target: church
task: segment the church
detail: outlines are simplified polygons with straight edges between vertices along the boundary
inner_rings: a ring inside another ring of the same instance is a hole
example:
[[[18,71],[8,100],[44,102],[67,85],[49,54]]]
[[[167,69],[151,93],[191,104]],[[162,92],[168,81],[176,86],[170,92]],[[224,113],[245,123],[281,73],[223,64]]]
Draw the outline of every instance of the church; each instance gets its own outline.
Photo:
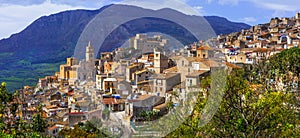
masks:
[[[74,58],[75,57],[67,58],[67,63],[62,65],[60,65],[59,80],[62,82],[66,82],[70,85],[74,85],[83,81],[92,80],[90,81],[95,81],[96,71],[95,65],[95,61],[94,48],[92,47],[90,41],[86,47],[85,58],[85,59],[81,61],[78,62],[78,59]]]
[[[77,80],[80,81],[90,80],[95,81],[96,72],[95,63],[94,49],[89,42],[87,47],[86,48],[86,59],[79,62],[79,65],[77,71]]]

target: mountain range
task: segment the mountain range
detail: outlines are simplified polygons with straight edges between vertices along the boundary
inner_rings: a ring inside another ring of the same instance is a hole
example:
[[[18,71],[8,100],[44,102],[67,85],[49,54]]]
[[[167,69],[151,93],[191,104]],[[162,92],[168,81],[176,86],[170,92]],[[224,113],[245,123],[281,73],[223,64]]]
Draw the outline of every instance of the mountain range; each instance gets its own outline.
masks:
[[[38,79],[47,75],[52,75],[59,70],[59,64],[64,63],[65,59],[73,55],[77,42],[85,28],[93,18],[104,10],[113,5],[108,5],[96,10],[78,10],[66,11],[51,15],[41,17],[28,26],[22,31],[9,37],[9,38],[0,40],[0,82],[7,82],[9,90],[14,90],[25,85],[35,85]],[[127,36],[132,37],[137,33],[143,33],[151,31],[166,32],[171,35],[180,36],[186,31],[177,26],[172,22],[155,18],[142,18],[137,20],[126,23],[120,29],[125,27],[127,30]],[[209,23],[216,34],[228,34],[232,32],[237,32],[243,29],[250,29],[249,25],[242,23],[238,23],[229,21],[225,18],[216,16],[204,16],[204,18]],[[122,35],[109,37],[105,44],[98,52],[107,51],[111,51],[120,45],[123,41],[117,43],[121,36]],[[188,37],[180,38],[185,45],[196,41],[194,37],[186,36]],[[133,6],[122,5],[122,7],[138,10],[141,12],[149,10]],[[196,20],[195,16],[193,16],[182,14],[181,16],[186,20],[191,19]],[[178,14],[176,10],[164,9],[159,12],[174,12],[174,14]],[[123,34],[117,32],[114,34]],[[124,40],[128,38],[123,38]]]

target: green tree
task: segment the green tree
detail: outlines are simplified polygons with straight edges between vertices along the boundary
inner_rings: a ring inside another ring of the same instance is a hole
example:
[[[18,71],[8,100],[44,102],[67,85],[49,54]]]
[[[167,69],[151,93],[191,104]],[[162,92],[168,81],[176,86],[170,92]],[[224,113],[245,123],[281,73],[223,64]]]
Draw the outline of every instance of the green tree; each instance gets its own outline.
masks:
[[[105,120],[109,119],[110,113],[110,112],[109,108],[104,108],[102,111],[102,119]]]
[[[2,82],[0,88],[0,103],[1,101],[0,108],[0,131],[3,132],[8,132],[10,127],[10,125],[7,125],[5,122],[5,118],[9,116],[10,112],[9,107],[10,107],[10,103],[12,100],[12,94],[8,93],[7,89],[6,88],[6,83],[4,82]]]
[[[300,88],[296,87],[299,86],[299,81],[298,81],[300,73],[300,49],[298,48],[292,48],[283,51],[270,57],[267,59],[261,60],[255,64],[250,66],[251,67],[246,68],[246,76],[251,83],[261,84],[265,88],[262,90],[275,91],[282,90],[278,88],[278,84],[280,81],[284,85],[283,89],[286,92],[290,92]]]
[[[59,136],[61,137],[72,138],[78,137],[76,138],[84,138],[88,136],[88,133],[82,129],[81,128],[79,125],[75,125],[74,128],[75,129],[67,128],[63,129],[59,132]]]
[[[21,118],[17,116],[17,112],[19,105],[18,95],[19,95],[17,91],[16,92],[12,94],[7,91],[6,87],[6,83],[2,82],[2,83],[0,87],[0,102],[2,103],[0,106],[0,137],[8,137],[6,138],[15,137],[28,137],[37,138],[41,137],[38,133],[29,128],[29,124],[28,124]],[[14,127],[10,125],[12,124],[6,122],[9,120],[13,120]]]
[[[72,137],[87,138],[100,138],[113,137],[113,135],[108,132],[108,131],[101,127],[102,125],[101,121],[100,120],[96,118],[92,118],[91,120],[86,122],[87,123],[80,123],[76,125],[72,128],[66,128],[62,129],[59,133],[59,137],[74,138]]]
[[[153,120],[154,119],[158,117],[158,113],[160,112],[157,111],[141,111],[139,114],[139,116],[143,118],[147,121]]]
[[[200,127],[198,124],[202,117],[198,115],[201,111],[205,102],[202,100],[198,102],[192,116],[182,125],[175,131],[168,136],[170,137],[182,136],[205,137],[300,137],[299,127],[300,123],[297,114],[297,107],[295,93],[275,92],[266,91],[262,92],[253,90],[250,86],[250,83],[244,79],[244,75],[243,70],[235,70],[227,77],[225,92],[223,99],[218,111],[207,125]]]
[[[45,132],[45,130],[47,127],[47,123],[45,119],[43,117],[43,113],[42,106],[41,104],[38,108],[38,110],[37,114],[34,115],[33,118],[32,128],[34,132],[36,132],[40,133],[40,134]]]

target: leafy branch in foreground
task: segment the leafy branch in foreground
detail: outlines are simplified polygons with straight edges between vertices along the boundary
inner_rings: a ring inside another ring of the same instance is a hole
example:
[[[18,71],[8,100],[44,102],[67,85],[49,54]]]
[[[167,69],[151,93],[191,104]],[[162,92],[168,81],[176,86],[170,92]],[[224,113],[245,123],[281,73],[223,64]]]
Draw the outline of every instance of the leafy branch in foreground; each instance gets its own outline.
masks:
[[[225,94],[217,112],[212,119],[207,125],[200,127],[197,123],[202,119],[199,115],[202,111],[205,100],[199,100],[193,113],[188,120],[167,137],[196,136],[197,137],[299,137],[300,133],[299,129],[300,121],[297,115],[298,109],[296,97],[295,93],[277,92],[263,91],[265,92],[257,91],[252,88],[250,83],[243,77],[244,73],[243,70],[235,70],[228,75],[226,83]]]
[[[42,118],[42,111],[41,106],[38,113],[34,118],[34,120],[32,124],[27,123],[20,115],[20,107],[19,109],[20,103],[18,98],[18,94],[17,90],[14,94],[9,93],[6,88],[6,83],[2,82],[1,86],[0,87],[0,102],[3,104],[0,104],[0,137],[28,137],[37,138],[41,137],[42,132],[44,132],[47,125],[45,119]]]

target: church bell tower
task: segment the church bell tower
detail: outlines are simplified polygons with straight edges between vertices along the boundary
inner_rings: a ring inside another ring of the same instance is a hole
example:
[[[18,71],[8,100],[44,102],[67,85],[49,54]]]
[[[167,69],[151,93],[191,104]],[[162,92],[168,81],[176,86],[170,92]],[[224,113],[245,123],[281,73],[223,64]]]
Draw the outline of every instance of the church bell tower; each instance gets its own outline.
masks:
[[[93,61],[94,59],[94,48],[92,47],[90,42],[89,42],[87,47],[86,48],[86,61]]]

